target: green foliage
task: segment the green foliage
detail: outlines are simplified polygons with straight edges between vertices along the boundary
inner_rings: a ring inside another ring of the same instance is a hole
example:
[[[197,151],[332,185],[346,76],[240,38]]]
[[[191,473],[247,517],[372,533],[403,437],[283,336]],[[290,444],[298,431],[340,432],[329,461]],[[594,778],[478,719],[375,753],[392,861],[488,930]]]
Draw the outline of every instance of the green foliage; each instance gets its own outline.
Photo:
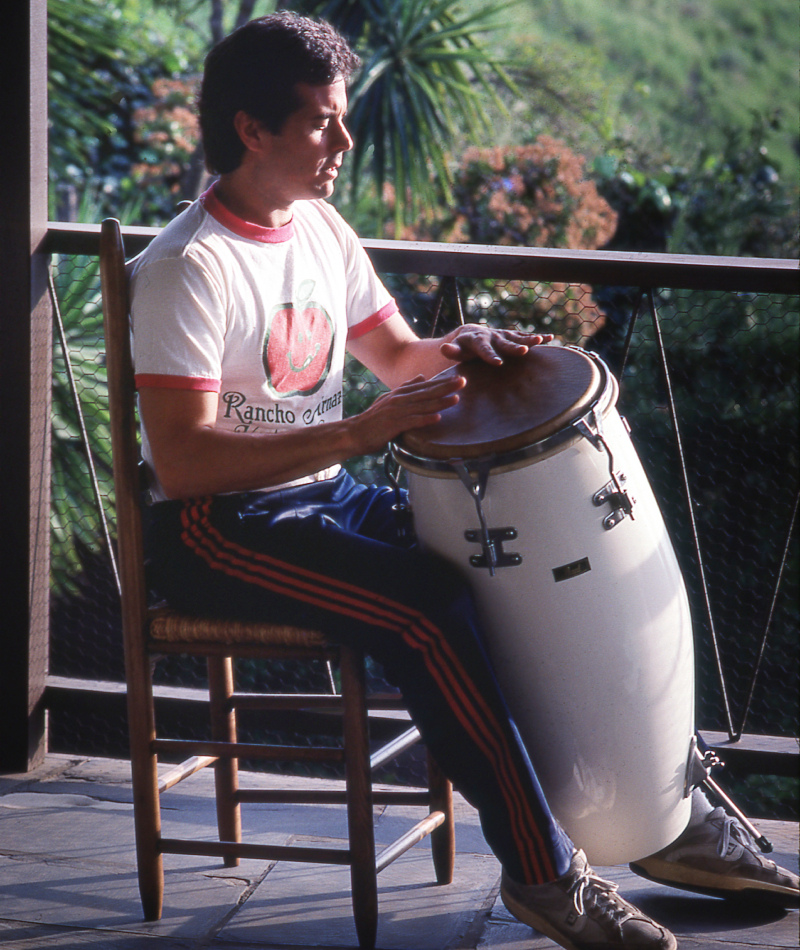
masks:
[[[752,819],[762,818],[797,822],[800,817],[800,781],[796,778],[761,775],[737,776],[727,770],[721,783],[728,794],[738,803],[747,801],[747,815]]]
[[[681,195],[681,212],[670,238],[670,249],[684,253],[697,253],[760,257],[796,257],[799,249],[797,223],[792,211],[797,192],[796,183],[793,194],[771,157],[765,143],[769,132],[781,125],[776,115],[767,120],[755,115],[749,128],[729,129],[724,149],[718,155],[703,150],[692,173],[677,182]]]
[[[505,107],[501,113],[493,109],[491,135],[485,144],[504,146],[530,144],[544,134],[564,141],[573,149],[586,153],[596,151],[613,137],[616,123],[616,104],[611,87],[602,80],[603,63],[596,50],[571,48],[566,42],[543,41],[531,31],[519,28],[525,21],[526,6],[523,0],[514,7],[513,27],[491,35],[495,45],[502,53],[507,71],[516,88],[512,90],[501,86],[496,90]]]
[[[86,0],[51,0],[48,4],[48,82],[50,121],[49,143],[51,184],[62,204],[70,186],[83,188],[98,153],[99,142],[113,142],[115,131],[113,119],[114,93],[127,80],[123,50],[124,38],[120,13]]]
[[[91,194],[98,215],[114,214],[140,197],[143,183],[134,173],[143,161],[166,161],[157,149],[148,150],[155,142],[142,139],[139,121],[147,133],[148,108],[164,110],[159,97],[159,82],[190,75],[197,69],[199,50],[191,32],[176,43],[180,31],[170,26],[174,38],[165,41],[162,18],[153,15],[148,0],[117,0],[113,5],[97,4],[88,0],[52,0],[48,5],[48,35],[50,118],[50,167],[51,215],[57,220],[76,220],[83,194]],[[139,203],[148,222],[165,221],[174,213],[173,165],[158,181],[147,181],[146,200]],[[170,129],[172,141],[162,143],[164,152],[173,153],[182,130]],[[181,175],[185,171],[188,152],[181,156]]]
[[[272,12],[274,8],[294,5],[283,3],[279,0],[277,4],[269,0],[151,0],[155,10],[166,11],[172,23],[184,24],[195,33],[204,49],[219,42],[226,35],[252,18]]]
[[[635,163],[625,149],[616,148],[595,158],[592,164],[592,173],[599,191],[618,214],[617,229],[608,247],[614,249],[664,252],[679,209],[675,186],[685,178],[685,172],[668,164],[659,168],[644,170]]]
[[[701,149],[691,167],[671,164],[649,165],[627,145],[617,145],[593,161],[592,172],[600,192],[619,214],[619,226],[610,247],[625,250],[671,251],[676,253],[763,257],[796,257],[798,252],[797,222],[793,213],[798,187],[779,172],[766,145],[770,132],[781,123],[775,115],[767,118],[755,115],[747,129],[727,128],[723,150],[717,152]]]
[[[797,180],[800,167],[797,130],[798,107],[797,84],[800,50],[796,0],[693,0],[678,4],[670,0],[616,0],[612,3],[599,3],[595,0],[527,0],[519,6],[508,33],[517,38],[530,38],[539,48],[559,48],[577,61],[589,56],[616,109],[616,131],[653,154],[669,153],[674,161],[689,164],[700,147],[717,153],[725,147],[725,128],[748,128],[753,112],[767,116],[777,109],[782,115],[783,125],[773,130],[767,143],[778,169],[791,181]]]

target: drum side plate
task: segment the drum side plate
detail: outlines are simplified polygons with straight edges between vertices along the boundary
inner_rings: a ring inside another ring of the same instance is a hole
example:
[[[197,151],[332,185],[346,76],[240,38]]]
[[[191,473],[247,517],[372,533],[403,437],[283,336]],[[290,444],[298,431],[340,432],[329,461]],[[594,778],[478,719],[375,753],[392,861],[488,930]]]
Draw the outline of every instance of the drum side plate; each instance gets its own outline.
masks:
[[[397,441],[399,446],[415,455],[437,460],[478,458],[490,454],[511,452],[547,438],[584,414],[598,394],[602,381],[600,372],[592,359],[577,350],[554,346],[535,346],[522,357],[506,357],[502,366],[496,367],[477,359],[448,369],[442,375],[463,375],[467,382],[456,405],[444,411],[438,423],[404,433]]]

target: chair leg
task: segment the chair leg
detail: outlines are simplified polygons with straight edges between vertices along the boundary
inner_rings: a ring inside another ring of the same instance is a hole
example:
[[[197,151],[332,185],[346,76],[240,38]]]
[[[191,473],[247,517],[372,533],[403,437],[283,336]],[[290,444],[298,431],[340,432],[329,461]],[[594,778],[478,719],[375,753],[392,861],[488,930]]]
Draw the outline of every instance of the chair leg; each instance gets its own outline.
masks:
[[[340,654],[342,684],[347,806],[353,910],[359,945],[364,950],[374,949],[377,933],[378,911],[371,776],[369,762],[369,744],[366,702],[364,656],[360,651],[342,646]]]
[[[230,657],[210,656],[208,660],[209,692],[212,738],[216,741],[237,742],[236,713],[229,703],[234,690],[232,661]],[[216,805],[219,837],[223,841],[241,841],[241,809],[236,799],[238,788],[238,760],[220,758],[215,764]],[[224,856],[224,867],[239,867],[239,858],[232,856]]]
[[[161,918],[163,905],[164,885],[163,860],[158,847],[160,836],[160,813],[158,797],[156,761],[153,755],[152,768],[149,763],[145,765],[144,773],[133,779],[134,786],[139,785],[139,802],[134,801],[135,817],[134,817],[139,888],[144,920],[155,921]],[[156,788],[150,793],[152,784]]]
[[[431,843],[432,855],[437,882],[442,885],[450,884],[453,879],[455,856],[455,833],[452,786],[428,751],[427,758],[428,785],[431,798],[431,811],[442,811],[445,815],[445,822],[431,833]]]
[[[152,921],[160,919],[162,912],[164,888],[163,861],[159,846],[161,834],[161,818],[156,755],[152,752],[152,743],[155,738],[155,721],[149,659],[146,655],[138,655],[134,658],[126,657],[126,664],[138,666],[132,676],[129,672],[127,694],[137,867],[140,895],[145,920]]]

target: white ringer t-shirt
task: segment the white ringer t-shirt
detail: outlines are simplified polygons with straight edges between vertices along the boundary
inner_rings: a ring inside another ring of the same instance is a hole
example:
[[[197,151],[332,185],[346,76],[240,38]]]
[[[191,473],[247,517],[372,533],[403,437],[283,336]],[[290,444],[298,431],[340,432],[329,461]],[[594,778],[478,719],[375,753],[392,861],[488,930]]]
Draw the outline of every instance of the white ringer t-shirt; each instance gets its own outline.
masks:
[[[220,394],[216,426],[241,432],[280,432],[342,419],[342,381],[346,342],[372,330],[398,311],[395,303],[377,276],[355,234],[330,204],[321,200],[297,201],[289,224],[277,229],[264,228],[234,216],[219,202],[212,189],[164,228],[130,268],[135,373],[137,385],[212,391]],[[334,476],[337,466],[290,483],[294,485]],[[152,472],[152,460],[146,431],[142,431],[143,456]],[[166,498],[159,485],[151,486],[154,500]]]

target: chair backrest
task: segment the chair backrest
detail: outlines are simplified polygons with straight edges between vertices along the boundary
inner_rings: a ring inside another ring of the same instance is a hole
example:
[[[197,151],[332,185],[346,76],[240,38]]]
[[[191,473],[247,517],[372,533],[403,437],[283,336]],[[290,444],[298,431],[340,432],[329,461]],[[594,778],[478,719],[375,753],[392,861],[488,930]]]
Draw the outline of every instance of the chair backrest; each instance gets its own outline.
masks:
[[[128,278],[126,273],[124,245],[119,221],[113,218],[102,221],[100,245],[100,269],[105,338],[114,483],[119,568],[122,597],[123,628],[127,651],[131,636],[140,643],[146,622],[146,594],[139,471],[140,460],[129,310]]]

